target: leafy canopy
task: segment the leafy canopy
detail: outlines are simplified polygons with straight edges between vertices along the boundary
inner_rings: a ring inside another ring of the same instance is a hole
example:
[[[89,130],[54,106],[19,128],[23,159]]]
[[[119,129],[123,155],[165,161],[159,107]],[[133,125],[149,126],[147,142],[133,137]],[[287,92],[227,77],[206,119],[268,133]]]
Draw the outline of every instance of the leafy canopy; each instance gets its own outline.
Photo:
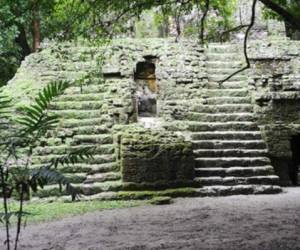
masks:
[[[215,11],[216,16],[212,18],[208,15],[207,20],[204,24],[206,28],[205,34],[209,40],[214,40],[214,34],[232,27],[231,20],[235,5],[237,0],[50,0],[0,0],[0,86],[4,84],[12,77],[23,58],[38,49],[40,41],[46,39],[71,40],[85,38],[93,40],[103,38],[109,38],[124,34],[129,30],[128,21],[140,17],[145,10],[155,9],[157,12],[156,20],[163,24],[171,17],[185,16],[191,14],[196,10],[196,15],[190,17],[195,20],[190,24],[189,29],[185,34],[199,32],[199,22],[209,2],[209,9]],[[269,10],[267,16],[279,18],[290,24],[294,30],[300,30],[300,0],[259,0]]]

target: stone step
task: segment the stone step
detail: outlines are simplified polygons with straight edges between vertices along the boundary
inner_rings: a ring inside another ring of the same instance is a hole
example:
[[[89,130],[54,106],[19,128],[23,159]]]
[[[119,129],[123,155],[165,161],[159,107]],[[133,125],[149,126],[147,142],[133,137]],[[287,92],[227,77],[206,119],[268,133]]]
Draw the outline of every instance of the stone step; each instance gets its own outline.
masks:
[[[226,54],[226,55],[230,53],[231,54],[239,55],[239,53],[240,49],[236,47],[230,46],[229,45],[225,46],[224,45],[216,47],[212,46],[208,45],[210,46],[206,49],[206,54],[209,55],[213,54],[217,54],[221,55]]]
[[[68,139],[74,136],[75,135],[92,135],[96,134],[98,135],[103,134],[107,134],[111,132],[112,131],[108,128],[109,127],[104,125],[100,126],[94,125],[95,126],[89,125],[91,126],[79,126],[75,128],[65,128],[61,126],[59,128],[55,135],[58,138],[67,138],[68,136]],[[53,139],[53,134],[49,134],[45,137],[48,138]]]
[[[229,186],[219,185],[216,185],[212,186],[207,186],[197,189],[197,192],[198,196],[203,196],[201,197],[210,196],[221,196],[234,195],[238,195],[245,194],[243,195],[254,194],[276,194],[281,192],[283,190],[279,187],[281,186],[273,185],[239,185]]]
[[[65,102],[61,101],[57,101],[53,103],[52,103],[49,109],[52,110],[97,110],[101,109],[104,103],[103,101],[69,101]]]
[[[270,175],[274,175],[274,170],[272,166],[268,165],[267,166],[255,167],[239,167],[219,168],[199,168],[195,169],[195,175],[198,177],[210,177],[217,176],[222,177],[229,176],[244,177],[257,176]]]
[[[87,184],[88,183],[103,182],[107,181],[111,181],[120,180],[121,178],[121,174],[118,172],[108,172],[106,173],[97,173],[88,175],[83,183]]]
[[[268,175],[266,176],[261,176],[241,177],[228,176],[226,177],[197,177],[196,176],[195,181],[201,185],[205,186],[216,185],[226,185],[224,186],[230,185],[228,186],[237,185],[261,185],[259,184],[268,185],[274,185],[278,184],[279,178],[278,176],[274,175]]]
[[[101,164],[115,162],[116,160],[116,158],[114,154],[94,154],[92,158],[85,159],[87,158],[82,159],[78,159],[77,163]],[[48,163],[55,159],[61,158],[64,155],[60,155],[50,154],[48,155],[38,155],[40,156],[34,155],[32,158],[32,162],[35,164],[41,164]]]
[[[191,135],[191,139],[194,140],[242,140],[258,140],[262,138],[261,136],[261,132],[259,131],[212,131],[208,132],[204,131],[206,132],[193,132]]]
[[[171,131],[188,131],[192,132],[211,131],[233,131],[231,130],[238,131],[260,131],[256,123],[252,122],[202,122],[183,120],[175,120],[177,121],[166,122],[162,123],[163,127]]]
[[[42,147],[35,147],[33,153],[36,155],[42,155],[40,156],[53,154],[56,155],[63,155],[69,153],[67,152],[72,152],[80,150],[89,149],[93,152],[97,154],[113,154],[114,152],[114,145],[112,144],[98,145],[91,144],[87,145],[80,145],[76,146],[64,145],[48,146]]]
[[[158,100],[165,105],[171,106],[186,105],[197,104],[197,103],[201,104],[202,99],[200,98],[190,98],[188,99],[172,99]]]
[[[207,122],[232,122],[236,121],[236,122],[240,121],[247,122],[254,122],[255,120],[253,113],[246,112],[242,113],[235,113],[231,114],[225,113],[218,113],[214,114],[204,113],[192,112],[188,112],[187,114],[183,116],[184,119],[192,121]]]
[[[244,63],[241,61],[237,60],[233,60],[229,62],[216,60],[217,61],[211,61],[211,60],[206,62],[206,67],[209,68],[219,68],[228,69],[237,68],[235,69],[242,67]]]
[[[82,183],[86,180],[87,176],[87,173],[82,173],[78,172],[76,173],[65,173],[64,175],[68,180],[71,183],[78,184]],[[50,184],[57,184],[55,183],[47,183]]]
[[[208,67],[207,65],[206,71],[209,77],[210,77],[214,74],[221,75],[230,75],[234,73],[241,68],[243,67],[241,65],[238,69],[238,67],[231,67],[227,66],[226,68],[220,67]],[[242,75],[243,75],[243,73],[239,73]]]
[[[256,123],[252,122],[212,122],[214,123],[208,122],[194,122],[184,121],[184,122],[187,126],[188,130],[193,132],[204,131],[226,131],[230,130],[239,131],[259,131],[259,129]]]
[[[235,195],[264,194],[276,194],[281,192],[283,190],[279,186],[275,185],[245,185],[223,186],[218,186],[207,186],[195,189],[194,190],[194,196],[198,197],[221,196]],[[104,201],[111,200],[118,200],[123,197],[118,194],[118,191],[109,191],[91,195],[80,195],[80,201],[91,201],[95,200],[99,201],[100,200]],[[55,201],[58,199],[63,202],[71,202],[70,196],[63,195],[58,198],[56,197],[48,197],[44,199],[48,202]],[[182,195],[184,198],[185,194],[183,191]],[[125,199],[128,199],[129,194],[128,196],[125,196]],[[135,192],[132,192],[132,196],[134,196]],[[42,198],[37,198],[40,200]]]
[[[109,134],[102,134],[100,135],[75,135],[73,138],[73,145],[84,144],[112,144],[113,142],[113,136]]]
[[[60,172],[65,173],[75,173],[82,172],[90,174],[103,173],[109,172],[118,171],[119,167],[119,166],[117,162],[109,162],[111,163],[95,164],[77,163],[69,165],[59,166],[58,168]]]
[[[247,167],[252,166],[262,166],[269,165],[270,163],[270,159],[266,157],[202,157],[200,158],[196,158],[196,168],[204,168],[221,167],[226,168],[236,166],[243,166]]]
[[[101,117],[97,118],[79,118],[63,119],[60,125],[60,127],[65,128],[73,128],[77,129],[79,127],[91,126],[95,126],[104,124],[109,127],[110,127],[113,125],[113,121],[111,117],[107,115],[102,115]]]
[[[224,53],[223,51],[220,53],[213,52],[209,52],[205,55],[207,55],[207,61],[219,61],[217,60],[224,62],[239,61],[243,62],[244,61],[243,56],[239,53],[234,53],[228,52]]]
[[[110,128],[108,126],[104,125],[98,126],[100,125],[90,125],[88,126],[80,126],[73,128],[72,129],[73,133],[80,135],[89,135],[110,133]]]
[[[251,98],[250,96],[248,97],[213,97],[207,98],[202,102],[205,104],[211,105],[224,104],[251,104]]]
[[[194,153],[196,157],[254,157],[267,156],[268,154],[268,150],[266,149],[197,149],[199,150],[195,150]]]
[[[88,175],[88,173],[74,172],[76,173],[63,173],[64,177],[71,183],[75,184],[79,184],[83,183],[86,179]],[[53,181],[48,181],[47,185],[53,185],[58,183]]]
[[[232,149],[236,148],[241,149],[266,149],[266,145],[264,141],[262,140],[199,140],[197,141],[192,141],[193,145],[195,149]]]
[[[225,53],[229,51],[233,53],[237,53],[238,52],[243,48],[237,44],[215,43],[210,44],[208,46],[208,51],[211,53]]]
[[[56,100],[57,101],[64,102],[68,102],[68,101],[72,102],[89,101],[97,101],[104,100],[107,95],[106,93],[94,93],[90,94],[67,94],[59,96]]]
[[[210,74],[208,76],[209,81],[215,81],[217,82],[222,81],[227,78],[227,77],[231,75],[231,73],[235,73],[234,72],[228,73],[212,72],[210,72]],[[248,77],[247,76],[240,73],[240,74],[235,75],[229,80],[234,81],[232,80],[239,81],[243,81],[247,82],[248,81]]]
[[[105,114],[100,110],[76,110],[72,109],[70,110],[52,110],[48,113],[57,115],[63,118],[64,119],[85,119],[102,118]]]
[[[247,97],[249,96],[249,92],[247,88],[241,88],[237,89],[208,89],[203,92],[206,98],[209,97],[227,97],[225,96],[232,97]]]
[[[89,94],[102,93],[107,92],[109,85],[107,84],[87,84],[89,85],[75,86],[71,86],[67,88],[64,92],[65,95],[80,94]]]
[[[230,80],[221,84],[221,85],[217,82],[208,82],[206,85],[207,88],[210,89],[235,89],[244,88],[248,88],[248,84],[247,81],[230,81]]]
[[[88,184],[83,183],[77,184],[73,184],[73,186],[77,189],[80,194],[87,195],[92,195],[104,192],[119,191],[121,190],[123,186],[120,180],[115,180],[117,181],[109,181],[93,183],[86,183]],[[42,189],[35,193],[33,193],[33,196],[36,196],[42,198],[53,196],[62,196],[67,194],[64,188],[62,190],[64,191],[60,192],[60,189],[58,185],[47,185]]]
[[[253,112],[253,106],[250,104],[223,104],[219,105],[197,105],[191,108],[193,112],[208,113],[227,113],[225,112],[232,113],[248,113]]]
[[[120,200],[120,196],[118,195],[118,191],[108,191],[106,192],[99,193],[97,194],[89,195],[85,195],[81,194],[79,200],[82,201],[105,201]],[[58,199],[58,197],[48,197],[44,198],[47,202],[56,201],[58,200],[62,202],[70,202],[71,200],[70,196],[65,195],[61,195]],[[38,198],[39,200],[43,200],[44,199]]]
[[[123,185],[121,181],[119,180],[115,180],[117,181],[109,181],[97,183],[84,184],[80,185],[79,189],[82,194],[87,195],[91,195],[103,192],[114,191],[118,191],[122,189]]]

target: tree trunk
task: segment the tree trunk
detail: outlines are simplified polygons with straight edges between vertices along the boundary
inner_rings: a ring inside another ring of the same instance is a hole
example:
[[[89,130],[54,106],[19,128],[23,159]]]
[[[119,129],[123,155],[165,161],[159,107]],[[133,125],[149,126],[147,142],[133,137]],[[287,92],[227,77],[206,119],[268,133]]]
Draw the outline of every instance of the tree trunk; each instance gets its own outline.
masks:
[[[33,52],[36,52],[40,47],[41,38],[40,27],[40,20],[37,8],[36,1],[34,1],[33,4],[32,12],[33,16],[32,27],[32,39],[33,45],[32,43]]]
[[[285,22],[289,23],[292,28],[293,26],[293,29],[300,31],[300,18],[295,15],[292,14],[287,10],[280,5],[275,2],[271,0],[258,0],[261,2],[268,8],[272,10],[278,14],[283,18]]]
[[[18,26],[19,33],[17,37],[15,38],[15,42],[20,46],[21,50],[21,56],[22,56],[21,60],[22,60],[28,55],[31,53],[31,49],[29,45],[27,40],[25,28],[21,25]]]

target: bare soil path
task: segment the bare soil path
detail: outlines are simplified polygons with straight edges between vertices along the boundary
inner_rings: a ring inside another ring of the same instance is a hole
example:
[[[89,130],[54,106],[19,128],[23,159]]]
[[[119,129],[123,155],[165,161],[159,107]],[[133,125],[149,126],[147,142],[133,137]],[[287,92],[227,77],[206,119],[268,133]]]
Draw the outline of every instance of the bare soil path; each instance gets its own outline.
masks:
[[[174,204],[162,206],[147,206],[98,212],[38,225],[29,225],[22,234],[20,250],[60,249],[80,250],[105,249],[117,249],[121,250],[128,249],[136,250],[149,249],[173,249],[248,250],[279,250],[300,249],[300,188],[287,188],[284,193],[276,195],[236,196],[213,198],[199,198],[177,199]],[[3,229],[0,234],[3,239]]]

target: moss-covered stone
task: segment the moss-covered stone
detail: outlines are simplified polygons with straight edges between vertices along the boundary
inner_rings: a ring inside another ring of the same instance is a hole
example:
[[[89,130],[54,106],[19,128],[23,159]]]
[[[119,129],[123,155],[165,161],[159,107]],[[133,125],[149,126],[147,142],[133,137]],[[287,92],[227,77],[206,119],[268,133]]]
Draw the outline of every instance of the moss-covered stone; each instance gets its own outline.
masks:
[[[161,196],[153,198],[150,202],[150,204],[155,205],[167,205],[172,203],[173,201],[171,197],[165,196]]]
[[[155,197],[167,196],[172,198],[185,197],[197,197],[198,195],[197,189],[191,188],[177,188],[175,189],[169,189],[157,191],[122,191],[118,192],[118,199],[126,200],[137,199],[152,199]]]
[[[196,150],[197,157],[225,156],[216,150],[224,150],[225,142],[211,142],[212,138],[224,139],[223,135],[209,134],[203,135],[204,131],[229,131],[258,130],[256,122],[260,125],[276,168],[287,176],[288,163],[292,157],[290,143],[292,137],[300,133],[299,91],[300,59],[299,42],[285,40],[260,42],[250,41],[249,47],[252,63],[252,68],[224,83],[221,90],[217,80],[243,66],[242,54],[237,53],[241,49],[236,44],[210,45],[206,49],[195,41],[183,40],[177,43],[169,39],[150,39],[144,40],[122,39],[113,41],[107,46],[95,46],[85,43],[46,44],[40,52],[28,56],[15,76],[4,89],[4,93],[12,97],[17,116],[20,106],[30,103],[39,90],[52,81],[63,80],[70,82],[71,86],[49,106],[51,112],[60,115],[61,119],[57,129],[46,135],[34,151],[34,164],[46,163],[52,158],[66,154],[76,148],[95,146],[95,156],[93,160],[82,161],[74,165],[60,167],[59,170],[69,175],[71,181],[84,188],[80,190],[87,195],[110,191],[154,190],[153,191],[178,187],[198,187],[193,180],[194,160],[192,153],[192,145],[171,131],[182,133],[206,150]],[[149,130],[136,125],[124,126],[138,121],[136,93],[137,87],[134,77],[138,62],[145,62],[146,58],[152,58],[155,63],[155,75],[157,86],[157,115],[164,130]],[[106,178],[102,178],[102,173],[112,176],[120,176],[120,166],[123,177],[122,182],[105,182]],[[244,143],[239,143],[240,147],[258,147],[264,150],[265,144],[258,141]],[[46,189],[40,192],[40,196],[59,195],[56,189]],[[84,176],[95,174],[94,178],[89,178],[92,184],[84,185]],[[228,136],[226,138],[248,139]],[[225,147],[234,147],[233,142]],[[254,106],[256,117],[252,111]],[[103,59],[103,65],[98,63]]]
[[[169,183],[176,183],[192,181],[194,177],[194,157],[191,143],[185,141],[184,138],[178,136],[172,133],[161,130],[154,130],[146,129],[136,125],[125,127],[122,131],[118,133],[119,150],[122,178],[123,182],[136,183],[147,183],[153,186],[160,186]]]

